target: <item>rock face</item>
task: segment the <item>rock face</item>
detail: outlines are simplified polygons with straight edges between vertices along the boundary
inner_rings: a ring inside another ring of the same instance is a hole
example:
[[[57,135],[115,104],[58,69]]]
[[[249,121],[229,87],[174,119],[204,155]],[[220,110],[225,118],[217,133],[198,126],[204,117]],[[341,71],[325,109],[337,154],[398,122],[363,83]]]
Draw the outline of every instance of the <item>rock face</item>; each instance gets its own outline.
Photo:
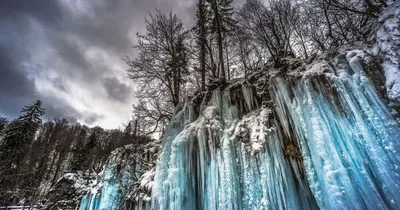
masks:
[[[93,173],[91,174],[87,174],[80,172],[76,173],[67,173],[51,188],[49,192],[46,196],[44,201],[42,201],[44,208],[49,209],[75,209],[80,202],[81,198],[89,191],[91,187],[96,186],[97,182],[97,174]]]

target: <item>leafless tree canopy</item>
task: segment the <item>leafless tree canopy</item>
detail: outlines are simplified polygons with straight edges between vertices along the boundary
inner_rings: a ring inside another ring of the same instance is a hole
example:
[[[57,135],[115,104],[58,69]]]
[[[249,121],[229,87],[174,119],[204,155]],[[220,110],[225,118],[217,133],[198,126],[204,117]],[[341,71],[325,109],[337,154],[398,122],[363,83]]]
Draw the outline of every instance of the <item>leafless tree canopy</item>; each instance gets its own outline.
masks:
[[[388,6],[389,2],[385,0],[301,0],[297,1],[287,0],[247,0],[243,5],[233,9],[232,0],[199,0],[197,4],[196,23],[190,30],[184,29],[182,23],[177,16],[170,13],[167,15],[158,10],[145,19],[147,26],[146,34],[138,34],[138,45],[134,47],[139,50],[139,55],[131,59],[126,57],[126,61],[130,67],[128,74],[138,87],[135,97],[139,100],[134,106],[134,116],[141,120],[142,129],[144,133],[163,132],[166,125],[173,115],[173,111],[186,96],[196,91],[206,91],[211,81],[225,84],[231,80],[240,77],[245,77],[255,71],[261,69],[266,63],[271,62],[277,67],[281,65],[281,59],[289,56],[306,59],[317,55],[326,50],[334,49],[341,45],[357,41],[365,41],[370,37],[372,26],[381,10]]]

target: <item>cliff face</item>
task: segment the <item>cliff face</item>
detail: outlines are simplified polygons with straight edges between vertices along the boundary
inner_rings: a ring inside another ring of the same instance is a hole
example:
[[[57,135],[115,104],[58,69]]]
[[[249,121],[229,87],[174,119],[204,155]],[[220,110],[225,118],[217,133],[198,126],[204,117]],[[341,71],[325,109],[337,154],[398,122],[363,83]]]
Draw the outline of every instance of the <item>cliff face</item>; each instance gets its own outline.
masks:
[[[308,62],[293,58],[282,59],[284,64],[278,69],[267,66],[246,80],[238,80],[225,87],[217,87],[187,101],[173,119],[163,139],[156,166],[140,176],[133,178],[136,183],[134,190],[108,192],[104,184],[101,193],[93,193],[82,200],[81,209],[101,209],[100,205],[115,210],[128,200],[129,208],[144,209],[400,209],[400,197],[397,192],[400,185],[400,127],[397,110],[399,94],[396,87],[400,84],[398,36],[400,3],[396,2],[382,16],[377,36],[377,44],[373,46],[357,45],[342,47],[334,52],[328,52]],[[116,177],[116,166],[105,168],[106,177],[109,170],[110,177]],[[129,167],[121,167],[119,171],[134,171]],[[111,195],[124,201],[112,202]]]

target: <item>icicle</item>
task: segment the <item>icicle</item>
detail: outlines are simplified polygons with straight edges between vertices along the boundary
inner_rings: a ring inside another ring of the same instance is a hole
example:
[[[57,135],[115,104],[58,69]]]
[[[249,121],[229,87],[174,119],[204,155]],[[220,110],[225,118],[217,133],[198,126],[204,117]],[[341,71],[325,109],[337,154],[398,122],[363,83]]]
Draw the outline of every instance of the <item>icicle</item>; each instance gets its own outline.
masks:
[[[246,113],[238,113],[239,109],[235,105],[231,104],[230,91],[215,90],[208,106],[202,112],[197,120],[185,126],[176,127],[175,124],[187,120],[181,115],[186,111],[181,111],[174,120],[165,138],[160,158],[157,167],[155,183],[153,188],[152,203],[152,208],[157,209],[291,209],[318,209],[306,182],[302,180],[298,174],[292,170],[290,159],[283,154],[283,147],[276,121],[272,121],[267,127],[271,110],[265,109],[252,112],[240,119],[238,118]],[[251,90],[244,88],[243,93],[247,105],[250,110],[256,107]]]
[[[277,111],[281,122],[292,122],[283,124],[285,131],[295,130],[297,138],[300,142],[307,175],[311,188],[319,206],[324,209],[400,209],[400,197],[397,192],[399,188],[399,157],[398,153],[400,134],[400,127],[397,121],[393,119],[387,108],[381,101],[372,84],[365,75],[359,62],[359,58],[352,52],[345,61],[343,55],[337,62],[336,71],[339,75],[332,78],[332,88],[321,79],[309,78],[304,78],[295,85],[290,87],[280,78],[273,79],[274,85],[273,94],[277,103]]]

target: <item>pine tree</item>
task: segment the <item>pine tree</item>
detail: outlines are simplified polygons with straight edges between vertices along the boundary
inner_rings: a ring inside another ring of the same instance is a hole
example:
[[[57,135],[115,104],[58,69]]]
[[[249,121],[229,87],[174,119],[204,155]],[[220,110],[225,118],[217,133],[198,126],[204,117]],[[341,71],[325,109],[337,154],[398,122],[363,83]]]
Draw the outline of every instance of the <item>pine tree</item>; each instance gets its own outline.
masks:
[[[2,133],[6,127],[9,122],[7,118],[3,117],[0,117],[0,135],[1,137]]]
[[[95,132],[92,132],[88,139],[88,141],[85,145],[84,148],[86,151],[90,151],[92,149],[97,146],[97,136]]]
[[[121,145],[119,146],[122,146],[128,144],[133,143],[134,139],[134,131],[135,133],[132,122],[131,120],[125,127],[125,129],[124,129],[121,141]]]
[[[15,190],[22,186],[27,173],[23,171],[23,159],[25,154],[28,150],[28,146],[31,144],[35,137],[36,132],[42,122],[41,116],[45,113],[40,100],[39,100],[32,105],[23,107],[21,111],[21,116],[9,124],[6,129],[3,141],[1,142],[0,149],[0,185],[2,189],[17,192]],[[11,203],[17,198],[12,192],[9,197]]]
[[[78,147],[75,151],[76,153],[74,158],[71,164],[72,166],[72,170],[75,171],[83,169],[89,169],[90,166],[85,165],[86,163],[90,163],[92,159],[88,159],[88,157],[92,151],[97,145],[97,143],[98,145],[96,132],[92,132],[83,146],[84,147]]]
[[[5,153],[21,149],[26,145],[32,142],[35,136],[35,134],[42,122],[41,118],[45,112],[42,106],[42,102],[39,100],[34,103],[34,104],[29,106],[25,106],[21,111],[21,115],[17,119],[10,123],[5,132],[5,136],[2,144],[0,148],[3,153]]]

